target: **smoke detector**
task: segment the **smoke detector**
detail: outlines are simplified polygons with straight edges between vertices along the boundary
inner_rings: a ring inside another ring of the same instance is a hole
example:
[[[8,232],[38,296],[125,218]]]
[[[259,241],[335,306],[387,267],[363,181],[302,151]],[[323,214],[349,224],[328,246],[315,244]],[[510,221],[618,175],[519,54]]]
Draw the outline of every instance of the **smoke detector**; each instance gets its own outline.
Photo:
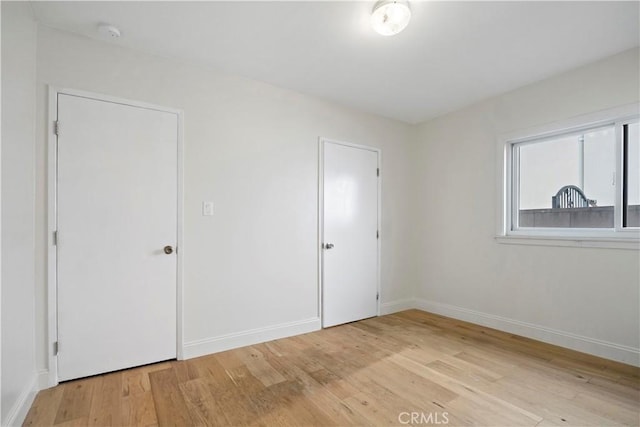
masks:
[[[121,35],[120,30],[116,27],[112,25],[106,24],[100,24],[98,27],[98,33],[107,38],[114,38],[112,39],[119,38]]]

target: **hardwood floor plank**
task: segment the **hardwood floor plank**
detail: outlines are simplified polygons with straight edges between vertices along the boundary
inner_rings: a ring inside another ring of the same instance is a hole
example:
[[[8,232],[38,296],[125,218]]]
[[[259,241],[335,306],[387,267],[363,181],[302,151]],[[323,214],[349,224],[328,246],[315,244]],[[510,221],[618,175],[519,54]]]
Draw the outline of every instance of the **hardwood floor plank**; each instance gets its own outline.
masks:
[[[148,373],[158,421],[159,424],[165,426],[183,426],[194,425],[187,407],[182,393],[179,388],[174,369],[165,369]]]
[[[294,362],[292,357],[285,357],[279,356],[270,351],[268,346],[262,345],[254,346],[262,349],[264,356],[271,366],[280,372],[288,381],[299,381],[302,387],[300,391],[312,404],[314,411],[319,411],[339,425],[366,425],[366,419],[357,416],[353,410],[341,400],[345,397],[355,394],[357,390],[324,368],[308,373]],[[318,380],[318,375],[321,371],[327,374],[322,376],[322,380]]]
[[[172,364],[171,367],[174,371],[178,383],[183,383],[200,377],[200,374],[194,362],[190,360],[184,361],[177,361]]]
[[[307,375],[320,385],[327,389],[332,394],[337,398],[341,400],[358,393],[358,389],[350,384],[347,380],[340,377],[325,368],[309,373],[304,373]]]
[[[385,389],[384,394],[387,390],[408,402],[412,402],[416,405],[420,405],[426,403],[433,404],[440,407],[460,396],[455,391],[421,376],[412,377],[412,381],[403,381],[398,379],[407,377],[409,371],[395,363],[385,360],[381,360],[370,370],[361,371],[354,374],[353,378],[359,379],[361,385],[366,389],[376,389],[372,382]]]
[[[585,407],[589,411],[605,419],[608,419],[624,425],[629,425],[640,424],[640,418],[637,411],[622,402],[588,394],[580,393],[572,400],[581,407]]]
[[[63,396],[65,387],[64,385],[60,385],[60,386],[44,390],[39,393],[36,398],[26,417],[24,426],[46,426],[53,425]]]
[[[265,387],[259,380],[255,378],[234,352],[223,352],[213,356],[214,360],[207,364],[213,375],[207,379],[211,393],[219,403],[230,425],[251,425],[257,423],[262,419],[268,420],[271,416],[271,421],[277,424],[281,423],[276,420],[280,414],[274,409],[268,412],[269,408],[259,395]]]
[[[99,380],[95,377],[84,379],[65,384],[63,396],[54,421],[54,425],[62,424],[66,422],[81,419],[85,419],[89,416],[91,401],[94,385]]]
[[[201,379],[194,379],[178,384],[184,396],[188,408],[195,425],[206,425],[217,426],[230,425],[229,421],[226,417],[222,408],[216,398],[212,395],[208,384]]]
[[[357,413],[366,419],[373,425],[379,426],[390,425],[398,425],[398,417],[401,412],[411,412],[410,406],[396,400],[388,400],[363,391],[344,400],[344,402]]]
[[[170,426],[332,426],[366,426],[399,425],[416,417],[412,425],[441,425],[445,413],[449,425],[518,426],[567,426],[640,425],[640,369],[461,321],[416,310],[409,310],[306,334],[183,361],[170,361],[64,383],[39,393],[25,420],[25,426]]]
[[[610,425],[620,425],[614,419],[607,419],[595,413],[590,412],[589,408],[577,404],[574,400],[563,398],[559,396],[542,392],[533,385],[510,378],[501,380],[483,391],[487,393],[510,403],[520,408],[537,414],[545,419],[558,424],[583,426]]]
[[[165,369],[171,369],[171,364],[167,362],[160,363],[129,369],[122,371],[122,395],[126,397],[132,394],[136,394],[149,392],[152,389],[149,381],[149,373]]]
[[[238,349],[237,353],[246,366],[253,375],[255,377],[262,382],[265,387],[267,387],[285,381],[284,377],[266,361],[262,352],[254,346]]]
[[[118,426],[123,425],[121,404],[122,376],[121,371],[100,376],[94,386],[88,421],[88,426]]]
[[[448,412],[457,416],[472,420],[474,424],[486,426],[535,426],[543,419],[540,417],[534,420],[530,417],[524,416],[516,411],[506,411],[502,410],[496,411],[496,406],[484,401],[461,396],[453,401],[448,403],[446,407]]]
[[[331,419],[328,415],[306,396],[304,392],[304,385],[299,379],[294,380],[288,380],[273,385],[265,389],[259,396],[263,396],[264,400],[269,402],[269,407],[278,410],[282,408],[286,409],[286,425],[298,424],[312,426],[328,426],[337,425],[336,421]]]
[[[121,406],[122,412],[121,418],[123,422],[123,425],[132,426],[149,426],[158,425],[158,420],[153,396],[151,391],[140,393],[136,393],[122,398]]]
[[[57,424],[54,425],[57,427],[84,427],[88,425],[88,417],[79,417],[81,418],[70,419],[72,420],[67,420]]]
[[[459,380],[428,366],[417,363],[400,355],[395,355],[390,359],[394,362],[414,373],[424,377],[434,382],[471,401],[483,403],[487,407],[491,407],[493,411],[500,413],[519,413],[535,422],[539,422],[543,419],[536,414],[512,404],[508,401],[482,391],[474,385]]]

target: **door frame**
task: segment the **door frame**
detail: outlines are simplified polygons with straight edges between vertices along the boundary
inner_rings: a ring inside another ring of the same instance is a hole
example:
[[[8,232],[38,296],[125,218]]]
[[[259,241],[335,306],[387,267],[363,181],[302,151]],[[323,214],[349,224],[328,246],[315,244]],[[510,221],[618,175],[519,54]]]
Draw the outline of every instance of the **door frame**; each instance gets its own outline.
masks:
[[[58,115],[58,104],[57,99],[60,94],[80,97],[169,113],[176,115],[178,119],[177,140],[177,179],[176,270],[176,355],[178,360],[183,360],[183,261],[185,252],[183,234],[183,215],[184,193],[183,188],[184,180],[183,111],[176,109],[111,96],[102,94],[48,85],[47,140],[47,240],[47,329],[47,346],[46,351],[48,362],[48,380],[45,388],[55,386],[59,383],[57,357],[54,353],[54,344],[57,340],[58,334],[57,316],[58,312],[57,295],[57,247],[54,240],[54,233],[57,228],[57,178],[58,174],[57,153],[57,138],[55,125]]]
[[[323,137],[319,137],[318,142],[318,177],[318,238],[317,242],[318,254],[318,316],[321,321],[321,327],[324,328],[323,308],[324,300],[323,284],[324,260],[324,250],[322,247],[324,235],[324,148],[327,143],[376,152],[377,156],[379,174],[377,182],[377,228],[380,233],[377,242],[377,264],[376,269],[377,281],[376,286],[378,295],[377,304],[376,315],[380,317],[381,297],[381,246],[382,192],[382,152],[379,148],[346,142]]]

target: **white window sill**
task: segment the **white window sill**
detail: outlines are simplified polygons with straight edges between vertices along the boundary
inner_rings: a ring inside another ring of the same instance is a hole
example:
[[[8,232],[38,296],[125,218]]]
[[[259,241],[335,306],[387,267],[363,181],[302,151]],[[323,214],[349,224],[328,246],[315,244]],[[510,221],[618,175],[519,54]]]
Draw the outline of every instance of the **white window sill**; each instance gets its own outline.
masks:
[[[515,235],[510,234],[496,236],[496,242],[503,244],[532,245],[543,246],[575,247],[598,248],[633,250],[640,250],[640,240],[636,237],[595,237],[573,236],[559,236],[521,234]]]

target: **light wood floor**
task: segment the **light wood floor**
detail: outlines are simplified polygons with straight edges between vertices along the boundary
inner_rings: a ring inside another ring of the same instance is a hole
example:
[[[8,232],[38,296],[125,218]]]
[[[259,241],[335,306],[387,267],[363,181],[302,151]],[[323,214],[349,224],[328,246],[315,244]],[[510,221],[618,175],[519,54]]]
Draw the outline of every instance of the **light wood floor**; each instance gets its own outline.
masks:
[[[640,425],[640,369],[548,345],[520,337],[415,310],[411,310],[303,335],[180,362],[172,361],[69,382],[39,393],[25,421],[25,425],[87,426],[132,425],[269,425],[401,425],[411,421],[412,412],[414,425],[434,424],[500,426],[568,426]]]

